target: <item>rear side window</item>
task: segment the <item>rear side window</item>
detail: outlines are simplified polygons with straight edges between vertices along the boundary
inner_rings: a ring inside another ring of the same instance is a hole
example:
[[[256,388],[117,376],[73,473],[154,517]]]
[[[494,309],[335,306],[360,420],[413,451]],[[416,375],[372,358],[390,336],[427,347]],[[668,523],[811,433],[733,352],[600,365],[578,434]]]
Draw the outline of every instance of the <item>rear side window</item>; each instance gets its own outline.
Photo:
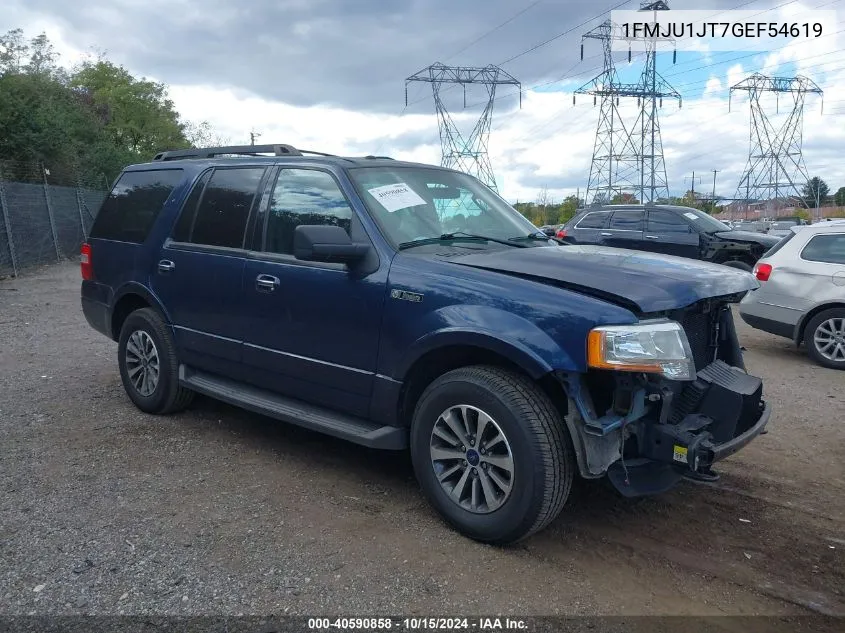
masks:
[[[235,248],[241,248],[250,211],[265,170],[262,166],[249,168],[216,168],[203,188],[205,177],[198,182],[186,203],[174,232],[174,239],[197,244]]]
[[[91,229],[91,237],[95,238],[136,243],[144,242],[165,202],[183,177],[183,169],[168,169],[166,170],[131,171],[122,174],[103,204]]]
[[[574,228],[583,229],[599,229],[604,227],[607,219],[608,213],[596,212],[589,212],[582,219],[577,222]]]
[[[202,195],[211,175],[211,170],[207,170],[197,181],[183,206],[183,210],[180,215],[173,233],[172,238],[176,241],[189,242],[194,219],[196,214],[196,210]]]
[[[644,212],[639,210],[631,210],[627,211],[615,211],[612,216],[609,228],[617,230],[624,230],[639,231],[643,230]]]
[[[680,218],[673,212],[665,210],[651,210],[648,214],[648,233],[690,233],[690,225]]]
[[[833,235],[816,235],[810,240],[801,253],[801,258],[810,261],[838,264],[845,264],[845,234],[835,234]]]

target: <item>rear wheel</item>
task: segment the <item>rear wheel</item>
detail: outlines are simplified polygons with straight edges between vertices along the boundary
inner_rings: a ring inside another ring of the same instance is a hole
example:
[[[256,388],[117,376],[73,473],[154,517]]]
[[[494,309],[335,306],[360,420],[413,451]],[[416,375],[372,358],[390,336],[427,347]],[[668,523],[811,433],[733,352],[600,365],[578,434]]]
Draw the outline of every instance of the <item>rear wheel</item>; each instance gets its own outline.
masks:
[[[124,321],[119,338],[118,357],[121,378],[127,394],[136,406],[146,413],[161,414],[176,412],[188,406],[193,398],[194,392],[178,385],[178,363],[174,343],[169,329],[157,312],[149,307],[132,312]]]
[[[569,493],[574,475],[574,457],[569,437],[562,419],[547,395],[526,376],[493,367],[475,366],[454,370],[435,380],[424,392],[415,410],[411,432],[411,454],[416,476],[426,497],[445,520],[465,535],[480,541],[503,544],[518,541],[542,529],[559,514]]]
[[[727,266],[748,272],[753,272],[753,267],[747,263],[742,261],[736,260],[731,260],[723,263],[723,265]]]
[[[825,367],[836,369],[845,369],[845,308],[833,308],[822,312],[814,316],[808,323],[805,329],[804,341],[809,355],[814,361]]]

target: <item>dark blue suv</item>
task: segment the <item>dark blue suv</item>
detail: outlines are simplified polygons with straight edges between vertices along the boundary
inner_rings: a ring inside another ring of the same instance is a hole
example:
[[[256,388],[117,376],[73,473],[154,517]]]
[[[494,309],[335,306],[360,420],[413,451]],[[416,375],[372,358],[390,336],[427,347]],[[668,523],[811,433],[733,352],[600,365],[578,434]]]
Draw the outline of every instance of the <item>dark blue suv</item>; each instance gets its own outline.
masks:
[[[714,264],[608,247],[563,245],[551,240],[477,179],[452,170],[376,157],[342,158],[276,145],[165,151],[149,163],[125,168],[102,206],[82,255],[82,307],[90,325],[118,342],[118,365],[128,397],[144,412],[163,415],[184,409],[196,393],[370,447],[409,451],[422,490],[441,515],[464,534],[486,542],[511,543],[545,527],[560,512],[576,475],[592,479],[606,477],[626,496],[666,491],[683,477],[716,478],[710,465],[740,449],[764,430],[770,416],[759,378],[746,374],[729,307],[758,283],[750,274]]]

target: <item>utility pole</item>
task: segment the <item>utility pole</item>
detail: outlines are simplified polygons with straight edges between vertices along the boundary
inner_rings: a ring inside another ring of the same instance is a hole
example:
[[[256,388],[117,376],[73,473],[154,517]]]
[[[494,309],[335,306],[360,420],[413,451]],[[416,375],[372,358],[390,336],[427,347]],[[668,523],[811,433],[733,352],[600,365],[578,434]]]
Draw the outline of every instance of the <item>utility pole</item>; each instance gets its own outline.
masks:
[[[713,185],[711,201],[712,206],[711,210],[715,215],[716,205],[716,176],[719,170],[712,170],[713,174]]]
[[[261,136],[261,134],[256,132],[254,130],[250,132],[250,145],[253,146],[255,145],[255,139]]]
[[[691,192],[692,202],[695,203],[695,182],[696,178],[695,173],[693,170],[691,178],[690,176],[689,178],[691,182]],[[701,177],[698,177],[699,182],[701,181]],[[687,180],[687,178],[684,179]]]

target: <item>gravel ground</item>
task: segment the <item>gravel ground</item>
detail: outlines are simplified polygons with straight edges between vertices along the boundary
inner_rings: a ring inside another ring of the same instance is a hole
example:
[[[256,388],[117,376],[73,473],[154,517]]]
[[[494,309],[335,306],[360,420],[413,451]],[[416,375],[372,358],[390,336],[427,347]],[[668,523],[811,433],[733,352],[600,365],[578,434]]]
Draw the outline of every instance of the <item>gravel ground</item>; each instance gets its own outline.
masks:
[[[407,456],[379,453],[314,434],[202,398],[185,413],[168,417],[146,416],[133,407],[123,391],[116,366],[116,344],[89,329],[80,311],[78,266],[62,265],[34,271],[19,279],[0,283],[0,614],[393,614],[501,613],[506,614],[768,614],[845,613],[845,499],[843,374],[816,366],[787,341],[739,326],[750,371],[764,377],[766,394],[776,408],[769,432],[721,465],[722,480],[711,485],[685,483],[666,495],[633,501],[620,498],[599,482],[579,485],[560,518],[544,532],[515,547],[497,548],[474,543],[449,530],[420,497]]]

